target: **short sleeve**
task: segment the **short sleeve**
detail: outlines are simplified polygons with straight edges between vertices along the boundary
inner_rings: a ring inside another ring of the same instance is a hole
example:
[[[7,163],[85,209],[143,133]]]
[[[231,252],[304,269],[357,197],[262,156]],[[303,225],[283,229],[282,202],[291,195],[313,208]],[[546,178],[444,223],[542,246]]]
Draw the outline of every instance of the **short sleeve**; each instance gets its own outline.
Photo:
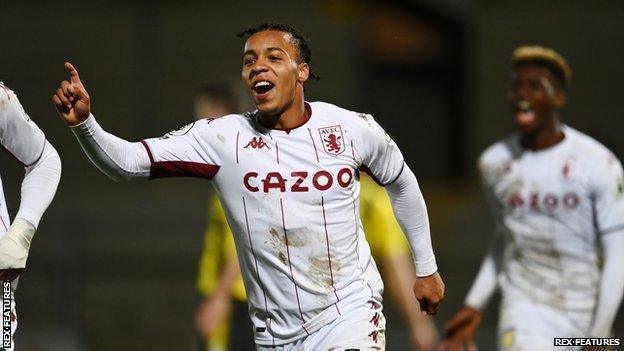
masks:
[[[150,179],[170,177],[193,177],[211,179],[215,176],[220,167],[219,151],[213,139],[217,138],[217,127],[211,126],[218,123],[211,119],[203,119],[186,125],[159,138],[152,138],[141,141],[148,153],[151,165]]]
[[[592,169],[591,185],[594,204],[594,208],[596,216],[595,220],[598,232],[602,235],[615,231],[624,229],[624,178],[622,166],[620,162],[613,154],[609,153],[606,157],[601,156],[596,158],[598,163]]]
[[[21,163],[26,166],[36,163],[42,154],[45,143],[45,135],[39,128],[30,118],[20,103],[16,94],[0,83],[0,144],[15,158]]]
[[[363,170],[370,174],[377,183],[383,186],[393,183],[401,174],[404,164],[404,159],[402,154],[397,145],[385,131],[374,119],[371,115],[358,114],[359,118],[363,119],[365,123],[362,122],[361,135],[357,142],[356,149],[360,153],[362,164],[361,166]]]

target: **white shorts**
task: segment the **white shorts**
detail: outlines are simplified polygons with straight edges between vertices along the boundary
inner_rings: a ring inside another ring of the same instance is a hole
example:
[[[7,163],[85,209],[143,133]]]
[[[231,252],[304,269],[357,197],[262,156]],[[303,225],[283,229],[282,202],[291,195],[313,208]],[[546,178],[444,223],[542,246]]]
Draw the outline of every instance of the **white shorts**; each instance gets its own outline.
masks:
[[[555,348],[553,338],[558,337],[586,337],[592,317],[592,313],[576,313],[563,311],[543,304],[536,303],[524,297],[508,293],[503,297],[500,309],[498,332],[498,349],[503,351],[562,350],[578,350],[578,348],[564,348],[559,346]]]
[[[258,346],[256,350],[263,351],[286,351],[303,350],[326,351],[330,350],[341,351],[385,350],[385,318],[382,312],[382,306],[378,301],[370,300],[364,305],[359,304],[353,308],[342,311],[342,315],[331,323],[325,326],[308,336],[295,342],[283,345],[275,346]]]

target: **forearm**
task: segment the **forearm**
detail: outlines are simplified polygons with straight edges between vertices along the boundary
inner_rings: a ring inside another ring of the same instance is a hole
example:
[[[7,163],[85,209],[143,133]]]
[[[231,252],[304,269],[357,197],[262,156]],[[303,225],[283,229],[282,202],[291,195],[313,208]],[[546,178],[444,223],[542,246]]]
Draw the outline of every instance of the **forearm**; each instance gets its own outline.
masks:
[[[60,180],[61,172],[61,162],[58,154],[52,145],[46,141],[41,156],[37,162],[25,168],[25,175],[21,185],[21,197],[20,206],[16,218],[20,218],[25,220],[35,228],[37,227],[42,216],[45,211],[50,204],[56,192]]]
[[[91,161],[105,174],[112,179],[118,181],[149,177],[151,164],[147,152],[141,143],[132,143],[117,137],[103,130],[91,114],[83,123],[70,127],[82,148]]]
[[[602,237],[602,241],[604,250],[604,262],[596,310],[592,327],[590,331],[590,336],[595,337],[608,337],[610,333],[612,325],[621,302],[624,291],[624,273],[621,271],[624,266],[624,231],[618,231],[606,235]]]
[[[497,269],[494,255],[491,251],[485,258],[474,282],[466,297],[464,304],[477,310],[482,311],[485,307],[496,289],[497,279]]]
[[[235,281],[239,278],[241,274],[238,261],[236,255],[229,255],[228,260],[223,268],[223,272],[220,278],[217,286],[216,293],[218,293],[230,295]]]
[[[414,298],[414,294],[412,290],[413,283],[416,278],[409,253],[402,253],[395,255],[388,255],[383,258],[382,265],[384,282],[387,282],[387,291],[390,295],[392,299],[396,304],[404,318],[412,327],[421,320],[426,318],[420,311],[418,301]]]
[[[428,218],[426,206],[415,176],[409,167],[405,165],[402,173],[396,181],[386,187],[393,209],[395,216],[407,238],[411,248],[417,276],[422,277],[430,275],[437,271],[437,266],[431,243],[431,238]]]

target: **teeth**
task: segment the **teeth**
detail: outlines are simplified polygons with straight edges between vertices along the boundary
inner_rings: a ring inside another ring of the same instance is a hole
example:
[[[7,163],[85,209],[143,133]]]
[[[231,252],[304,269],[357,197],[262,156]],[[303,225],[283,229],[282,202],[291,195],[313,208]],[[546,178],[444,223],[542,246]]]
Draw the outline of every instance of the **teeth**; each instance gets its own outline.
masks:
[[[270,82],[266,81],[261,81],[257,82],[254,86],[254,88],[257,88],[266,86],[270,86],[271,84]]]
[[[531,106],[530,102],[526,101],[519,101],[517,104],[518,109],[525,112],[530,110],[531,108]]]

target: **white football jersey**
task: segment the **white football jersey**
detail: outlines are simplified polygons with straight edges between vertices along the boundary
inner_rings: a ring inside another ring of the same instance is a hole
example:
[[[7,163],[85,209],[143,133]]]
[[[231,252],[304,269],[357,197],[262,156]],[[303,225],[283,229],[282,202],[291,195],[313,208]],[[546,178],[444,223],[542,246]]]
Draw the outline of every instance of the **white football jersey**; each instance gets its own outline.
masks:
[[[23,108],[18,99],[16,94],[0,82],[0,144],[12,157],[25,166],[29,166],[38,161],[42,154],[45,144],[45,135],[29,117]],[[0,183],[0,234],[4,234],[8,229],[10,222],[1,182]]]
[[[565,137],[560,143],[544,150],[535,151],[522,149],[517,134],[493,145],[482,154],[479,165],[488,197],[492,202],[500,234],[505,236],[506,244],[503,259],[503,271],[499,279],[502,289],[512,289],[535,301],[563,310],[579,312],[591,312],[595,307],[600,279],[600,257],[598,247],[600,236],[624,228],[624,184],[622,167],[619,161],[607,148],[588,136],[568,126],[561,126]]]
[[[250,306],[250,313],[255,329],[256,342],[261,345],[279,345],[302,338],[334,320],[350,303],[366,301],[380,304],[383,285],[364,236],[359,215],[359,169],[366,169],[381,184],[391,183],[400,175],[404,164],[403,156],[396,145],[370,115],[356,113],[326,103],[314,102],[305,105],[312,117],[302,125],[289,131],[268,129],[260,125],[255,114],[231,115],[213,120],[201,120],[159,138],[144,140],[151,162],[150,177],[191,176],[212,179],[233,231]]]

